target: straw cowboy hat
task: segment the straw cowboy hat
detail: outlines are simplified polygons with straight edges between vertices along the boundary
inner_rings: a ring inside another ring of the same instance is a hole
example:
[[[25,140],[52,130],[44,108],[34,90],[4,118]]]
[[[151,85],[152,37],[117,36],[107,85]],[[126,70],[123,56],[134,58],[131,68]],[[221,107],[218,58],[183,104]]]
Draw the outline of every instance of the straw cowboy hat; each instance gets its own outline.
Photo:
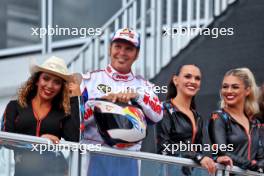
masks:
[[[61,78],[67,81],[70,81],[71,77],[71,75],[68,71],[67,67],[63,59],[53,56],[49,58],[41,65],[33,64],[32,63],[30,69],[30,73],[33,74],[39,72],[43,72],[52,74]]]

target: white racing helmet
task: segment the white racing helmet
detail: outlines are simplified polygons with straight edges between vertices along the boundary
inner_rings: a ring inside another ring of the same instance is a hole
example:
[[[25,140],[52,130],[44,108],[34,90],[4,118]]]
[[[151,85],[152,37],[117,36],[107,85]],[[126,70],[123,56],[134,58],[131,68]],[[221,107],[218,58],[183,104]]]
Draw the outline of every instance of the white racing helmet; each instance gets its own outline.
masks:
[[[99,132],[103,139],[104,139],[105,143],[111,146],[123,146],[121,144],[126,144],[135,143],[145,138],[146,134],[146,125],[145,116],[143,112],[139,106],[122,103],[113,103],[106,100],[98,99],[93,100],[89,100],[86,104],[92,108],[96,124]]]

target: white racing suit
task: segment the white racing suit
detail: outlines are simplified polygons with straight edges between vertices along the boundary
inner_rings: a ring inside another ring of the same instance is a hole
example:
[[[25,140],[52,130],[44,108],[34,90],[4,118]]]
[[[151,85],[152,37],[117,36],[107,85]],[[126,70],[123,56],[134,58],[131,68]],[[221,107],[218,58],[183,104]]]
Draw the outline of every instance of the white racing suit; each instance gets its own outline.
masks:
[[[83,74],[83,79],[81,85],[82,99],[82,103],[84,111],[84,119],[81,123],[82,136],[82,140],[86,143],[93,144],[104,144],[104,142],[96,128],[95,122],[92,111],[89,106],[85,105],[88,99],[100,98],[105,95],[109,93],[116,93],[129,90],[135,90],[139,95],[136,99],[136,101],[141,107],[147,119],[145,120],[155,123],[161,120],[163,115],[161,103],[158,98],[154,93],[152,89],[153,85],[139,76],[134,76],[132,72],[126,74],[122,74],[113,69],[110,64],[103,70],[99,70]],[[104,160],[107,165],[105,172],[103,172],[104,168],[103,164],[91,156],[90,163],[89,171],[89,175],[122,175],[127,174],[133,172],[126,170],[130,168],[124,167],[126,158],[118,158],[119,160],[122,159],[122,162],[118,161],[109,160],[109,156],[100,160]],[[126,150],[140,151],[141,145],[141,141],[131,147],[126,148]],[[111,171],[110,163],[112,163],[113,167],[118,168],[117,172]],[[127,159],[128,164],[133,159]],[[117,162],[123,166],[119,168]],[[97,159],[103,156],[96,156]],[[96,163],[96,166],[90,166]],[[123,168],[124,172],[121,171]]]

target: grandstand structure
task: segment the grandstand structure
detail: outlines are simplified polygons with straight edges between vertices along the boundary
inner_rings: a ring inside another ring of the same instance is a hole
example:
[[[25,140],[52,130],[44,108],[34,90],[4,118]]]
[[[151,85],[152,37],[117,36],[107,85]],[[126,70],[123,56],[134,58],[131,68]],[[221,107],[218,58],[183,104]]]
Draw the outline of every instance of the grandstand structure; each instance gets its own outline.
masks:
[[[13,1],[2,1],[0,5],[0,31],[5,31],[0,33],[0,71],[1,75],[0,96],[0,113],[3,113],[7,102],[15,97],[18,87],[28,78],[30,58],[35,58],[39,64],[51,55],[56,55],[65,59],[71,72],[79,72],[84,73],[88,71],[103,68],[109,63],[108,48],[111,36],[116,29],[127,26],[139,31],[141,35],[141,45],[140,54],[132,70],[160,86],[168,84],[168,75],[172,75],[179,66],[186,63],[193,63],[200,67],[203,75],[202,88],[197,100],[199,110],[203,116],[208,117],[210,112],[217,108],[218,92],[223,74],[232,67],[249,67],[255,75],[258,83],[264,82],[264,35],[263,31],[264,23],[264,0],[119,0],[114,0],[107,4],[102,0],[86,2],[82,0],[78,3],[68,0],[63,1],[47,0],[18,2]],[[155,128],[151,126],[148,130],[148,135],[143,144],[142,152],[130,152],[102,147],[100,151],[93,151],[85,150],[85,154],[80,154],[80,150],[74,150],[77,144],[62,140],[62,144],[69,146],[69,150],[63,151],[63,155],[68,159],[69,169],[68,175],[86,175],[85,163],[89,152],[95,152],[102,155],[111,155],[115,157],[129,157],[139,161],[141,166],[140,175],[167,175],[167,165],[189,166],[201,170],[205,170],[191,160],[154,154],[156,150],[154,143],[155,133]],[[30,149],[32,143],[37,144],[50,144],[46,139],[29,136],[0,132],[0,176],[8,176],[14,174],[14,164],[12,147],[22,147]],[[68,28],[72,31],[77,27],[77,35],[70,34],[56,35],[38,35],[33,33],[38,29],[58,28]],[[217,164],[217,175],[228,175],[232,173],[243,175],[262,175],[255,172],[243,170],[235,166],[231,169]],[[81,32],[80,28],[87,28],[100,29],[100,34],[85,34]],[[215,29],[231,29],[223,34]],[[164,100],[165,94],[159,94],[160,98]],[[97,16],[98,12],[103,14]]]

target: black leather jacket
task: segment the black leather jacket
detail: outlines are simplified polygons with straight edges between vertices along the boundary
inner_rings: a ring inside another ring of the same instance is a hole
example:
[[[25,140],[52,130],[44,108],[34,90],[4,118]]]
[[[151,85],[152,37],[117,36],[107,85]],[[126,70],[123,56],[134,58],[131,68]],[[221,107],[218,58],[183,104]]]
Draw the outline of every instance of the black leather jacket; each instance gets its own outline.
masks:
[[[258,121],[259,119],[260,124],[257,125],[260,127],[260,135],[262,144],[264,145],[264,114],[262,113],[260,113],[255,116],[255,117]]]
[[[250,121],[250,131],[248,135],[245,130],[243,126],[242,126],[229,114],[223,110],[218,110],[212,114],[209,124],[209,133],[211,140],[213,144],[218,144],[218,146],[222,144],[228,145],[229,144],[233,144],[233,151],[223,151],[219,150],[217,156],[221,156],[226,155],[230,157],[233,160],[234,164],[244,169],[257,170],[260,168],[263,168],[264,160],[264,155],[263,146],[260,139],[259,129],[260,129],[258,121],[254,119]],[[252,160],[256,160],[257,164],[252,166],[251,162]]]
[[[196,131],[193,127],[191,121],[188,116],[173,106],[169,100],[163,103],[164,110],[164,114],[163,118],[157,125],[158,153],[168,155],[180,157],[190,158],[199,163],[204,156],[201,152],[193,151],[192,152],[190,148],[185,150],[181,150],[178,148],[176,148],[176,145],[182,145],[188,144],[190,147],[190,144],[202,144],[202,129],[203,124],[201,116],[197,112],[193,110],[193,112],[196,124]]]

